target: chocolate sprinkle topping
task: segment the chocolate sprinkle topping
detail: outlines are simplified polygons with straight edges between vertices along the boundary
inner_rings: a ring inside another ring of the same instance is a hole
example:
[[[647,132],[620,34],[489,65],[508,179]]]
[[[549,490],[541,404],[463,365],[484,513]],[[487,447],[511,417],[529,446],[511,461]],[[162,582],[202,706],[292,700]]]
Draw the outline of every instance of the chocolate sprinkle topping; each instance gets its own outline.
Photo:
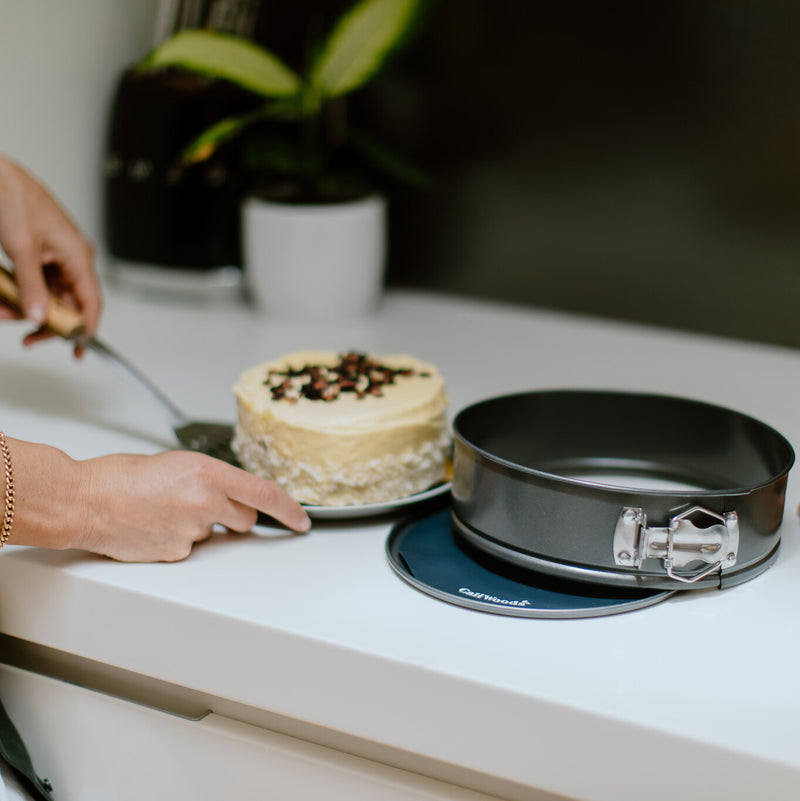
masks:
[[[338,398],[341,393],[353,393],[360,399],[369,396],[381,397],[385,386],[394,384],[397,377],[410,377],[416,372],[409,368],[393,368],[380,364],[364,353],[350,352],[339,357],[339,362],[333,365],[306,365],[298,369],[288,367],[284,370],[270,370],[263,384],[270,389],[273,400],[286,400],[294,403],[301,398],[330,402]],[[421,373],[420,377],[430,377],[430,373]]]

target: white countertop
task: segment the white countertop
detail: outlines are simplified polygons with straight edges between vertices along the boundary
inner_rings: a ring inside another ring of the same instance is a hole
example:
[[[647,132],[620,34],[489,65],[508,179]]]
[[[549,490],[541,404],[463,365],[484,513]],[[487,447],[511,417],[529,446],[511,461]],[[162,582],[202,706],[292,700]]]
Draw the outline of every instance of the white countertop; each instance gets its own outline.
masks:
[[[796,509],[799,496],[796,468],[790,475],[780,558],[766,573],[732,590],[683,593],[648,609],[583,621],[507,618],[457,607],[423,595],[394,576],[383,550],[392,519],[316,524],[308,535],[216,535],[180,564],[128,565],[77,552],[49,552],[10,546],[0,555],[0,629],[8,634],[387,747],[463,768],[525,786],[590,801],[633,799],[796,799],[800,793],[800,639],[792,620],[800,603],[800,555]],[[454,412],[475,400],[512,391],[560,387],[656,391],[715,402],[754,415],[781,431],[800,453],[800,352],[429,294],[390,292],[378,318],[327,326],[274,324],[245,308],[188,308],[110,294],[102,336],[147,373],[176,403],[198,418],[232,419],[236,409],[230,388],[240,371],[259,361],[302,347],[360,348],[378,352],[408,352],[438,364],[446,378]],[[166,418],[150,399],[91,354],[76,364],[62,342],[22,351],[20,325],[0,325],[0,425],[10,436],[50,442],[80,459],[119,450],[153,452],[173,444]]]

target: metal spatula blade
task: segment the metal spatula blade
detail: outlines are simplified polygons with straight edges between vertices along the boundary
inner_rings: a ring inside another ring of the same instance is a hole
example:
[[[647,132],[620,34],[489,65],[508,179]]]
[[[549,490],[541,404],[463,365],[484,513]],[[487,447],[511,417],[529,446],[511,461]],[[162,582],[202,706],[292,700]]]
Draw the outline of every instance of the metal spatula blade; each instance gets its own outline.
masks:
[[[177,438],[187,449],[201,452],[239,467],[239,462],[231,447],[231,441],[233,437],[233,429],[230,424],[218,423],[206,421],[193,421],[181,427],[172,427]]]
[[[231,424],[192,420],[180,409],[136,367],[110,346],[95,337],[87,337],[85,333],[85,321],[80,313],[65,305],[55,298],[51,298],[47,322],[47,327],[62,338],[77,342],[100,356],[131,379],[141,388],[147,391],[168,414],[173,431],[178,441],[187,449],[204,453],[232,464],[239,465],[230,445],[234,433]],[[21,311],[19,291],[13,275],[0,267],[0,298],[16,310]]]

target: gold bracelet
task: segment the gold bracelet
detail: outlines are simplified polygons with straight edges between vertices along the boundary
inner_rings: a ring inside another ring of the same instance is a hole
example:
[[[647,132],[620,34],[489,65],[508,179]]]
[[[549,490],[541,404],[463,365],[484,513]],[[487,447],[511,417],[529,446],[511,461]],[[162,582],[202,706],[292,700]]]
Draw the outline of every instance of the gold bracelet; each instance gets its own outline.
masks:
[[[11,535],[11,531],[14,518],[15,495],[14,488],[14,479],[12,459],[7,445],[4,433],[0,430],[0,452],[2,455],[5,473],[5,500],[4,513],[2,521],[2,529],[0,529],[0,549],[5,545]]]

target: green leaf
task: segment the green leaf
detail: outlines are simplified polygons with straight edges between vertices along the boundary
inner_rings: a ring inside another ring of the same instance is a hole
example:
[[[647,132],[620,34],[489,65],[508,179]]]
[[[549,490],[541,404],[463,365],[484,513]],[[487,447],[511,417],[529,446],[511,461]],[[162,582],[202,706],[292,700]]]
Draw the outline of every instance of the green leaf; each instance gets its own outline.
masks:
[[[267,50],[246,39],[226,34],[200,30],[187,30],[178,33],[153,51],[140,65],[144,68],[167,66],[179,67],[211,77],[225,79],[253,93],[268,97],[284,97],[299,94],[302,82],[298,75]]]
[[[239,135],[252,124],[267,118],[277,118],[296,113],[296,103],[284,100],[280,100],[264,105],[253,111],[225,118],[212,125],[190,142],[183,152],[182,159],[185,163],[193,163],[206,160],[223,144]]]
[[[362,0],[340,19],[312,66],[309,81],[321,97],[338,97],[362,86],[379,71],[388,55],[402,43],[416,19],[422,4],[421,0]]]
[[[249,114],[224,118],[207,129],[187,146],[182,156],[183,162],[192,163],[203,161],[210,157],[218,148],[223,143],[237,136],[240,132],[254,121],[261,118],[261,114],[250,113]]]

